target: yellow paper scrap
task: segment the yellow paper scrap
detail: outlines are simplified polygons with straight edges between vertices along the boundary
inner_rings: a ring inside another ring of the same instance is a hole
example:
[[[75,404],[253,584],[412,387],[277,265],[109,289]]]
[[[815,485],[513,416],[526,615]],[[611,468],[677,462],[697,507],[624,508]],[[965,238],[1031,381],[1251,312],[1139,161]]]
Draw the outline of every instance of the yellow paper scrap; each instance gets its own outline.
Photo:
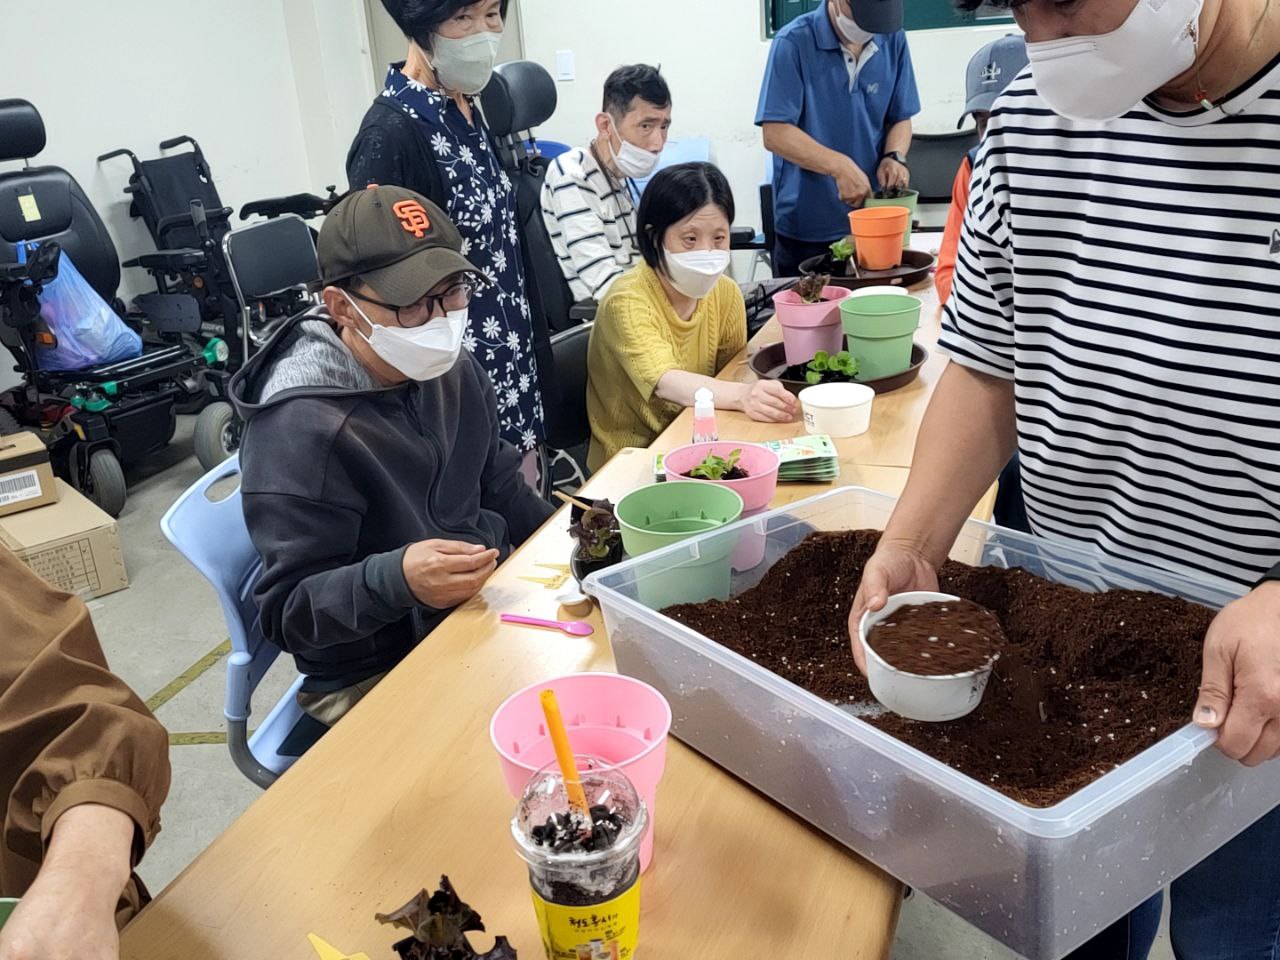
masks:
[[[40,221],[42,217],[34,194],[18,195],[19,208],[25,222],[31,223]]]
[[[308,933],[308,939],[320,960],[370,960],[367,954],[362,952],[349,955],[336,948],[314,933]]]

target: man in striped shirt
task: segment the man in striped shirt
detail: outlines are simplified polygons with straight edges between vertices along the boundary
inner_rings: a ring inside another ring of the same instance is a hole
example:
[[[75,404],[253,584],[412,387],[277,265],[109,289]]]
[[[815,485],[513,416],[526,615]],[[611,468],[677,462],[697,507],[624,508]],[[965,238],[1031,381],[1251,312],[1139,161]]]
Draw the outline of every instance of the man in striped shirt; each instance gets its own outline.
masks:
[[[637,254],[635,214],[638,191],[633,181],[646,179],[653,172],[666,142],[671,121],[671,96],[667,85],[657,68],[642,64],[617,68],[606,80],[602,111],[595,117],[597,136],[588,147],[571,150],[550,162],[541,195],[541,208],[553,246],[575,301],[602,300],[612,282],[631,266]]]
[[[1241,596],[1218,615],[1205,640],[1202,685],[1192,719],[1219,734],[1219,750],[1249,765],[1272,761],[1280,750],[1280,581],[1280,416],[1280,5],[1263,0],[996,0],[1010,7],[1027,36],[1030,66],[998,101],[975,168],[941,345],[951,358],[922,426],[910,480],[858,591],[851,620],[905,589],[936,589],[936,572],[973,505],[1017,447],[1030,526],[1044,538],[1092,546],[1109,555],[1227,586]],[[1171,938],[1179,960],[1274,956],[1280,937],[1280,810],[1275,810],[1172,884]],[[1158,897],[1081,949],[1080,957],[1145,957],[1161,914]]]

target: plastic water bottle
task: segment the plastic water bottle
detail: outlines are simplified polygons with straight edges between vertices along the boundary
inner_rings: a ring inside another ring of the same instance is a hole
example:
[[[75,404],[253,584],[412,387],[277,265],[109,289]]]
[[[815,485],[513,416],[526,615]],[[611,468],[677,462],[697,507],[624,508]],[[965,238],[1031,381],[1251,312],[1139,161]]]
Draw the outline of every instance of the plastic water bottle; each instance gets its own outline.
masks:
[[[695,391],[693,435],[692,442],[697,443],[718,441],[718,436],[713,392],[708,388],[704,387]]]

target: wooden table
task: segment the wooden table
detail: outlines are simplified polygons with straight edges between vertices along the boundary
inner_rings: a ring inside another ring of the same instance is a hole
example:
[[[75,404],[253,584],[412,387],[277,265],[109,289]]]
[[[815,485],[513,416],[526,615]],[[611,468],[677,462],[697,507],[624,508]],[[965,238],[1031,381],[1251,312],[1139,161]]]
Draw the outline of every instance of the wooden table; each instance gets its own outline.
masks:
[[[314,931],[344,950],[387,959],[398,934],[375,923],[373,913],[395,908],[446,872],[494,933],[506,934],[527,960],[542,957],[525,873],[507,830],[513,807],[487,734],[490,716],[511,692],[540,680],[575,671],[613,669],[612,655],[597,612],[595,637],[581,639],[500,624],[502,611],[556,616],[555,591],[521,578],[549,576],[544,564],[565,563],[571,546],[563,509],[498,571],[480,595],[459,609],[172,883],[122,935],[125,960],[305,960],[314,956],[305,936]],[[654,866],[644,878],[641,949],[648,958],[888,957],[902,892],[895,880],[814,830],[673,739],[662,784]],[[841,443],[841,484],[859,484],[898,494],[905,483],[917,422],[942,364],[935,355],[918,385],[877,400],[870,434]],[[592,480],[585,494],[615,498],[651,478],[652,451],[624,450]],[[765,426],[723,411],[721,435],[743,439],[799,435],[803,425]],[[781,485],[775,507],[830,488],[825,485]],[[660,450],[688,441],[690,426],[680,420],[654,445]],[[936,336],[935,310],[926,310],[934,326],[922,331],[925,343]],[[974,514],[990,516],[990,496]],[[747,368],[730,366],[725,375],[737,376]]]

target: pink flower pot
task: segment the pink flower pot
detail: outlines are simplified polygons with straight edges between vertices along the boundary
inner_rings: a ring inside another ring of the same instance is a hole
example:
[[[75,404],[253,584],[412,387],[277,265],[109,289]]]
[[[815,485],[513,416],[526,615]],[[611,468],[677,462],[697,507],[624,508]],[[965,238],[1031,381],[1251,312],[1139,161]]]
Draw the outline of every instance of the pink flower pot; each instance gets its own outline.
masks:
[[[664,455],[664,468],[668,481],[691,481],[701,483],[715,483],[736,492],[743,500],[743,514],[761,510],[769,505],[776,491],[780,461],[778,455],[765,446],[739,441],[722,440],[713,442],[689,444],[675,449]],[[738,463],[749,476],[745,479],[726,481],[713,481],[683,476],[711,454],[727,459],[734,450],[742,451]]]
[[[824,303],[806,304],[794,290],[785,290],[774,295],[773,300],[779,322],[782,326],[786,361],[788,365],[807,364],[819,350],[833,354],[845,349],[839,309],[840,302],[852,294],[849,289],[837,286],[828,286],[823,289]]]

